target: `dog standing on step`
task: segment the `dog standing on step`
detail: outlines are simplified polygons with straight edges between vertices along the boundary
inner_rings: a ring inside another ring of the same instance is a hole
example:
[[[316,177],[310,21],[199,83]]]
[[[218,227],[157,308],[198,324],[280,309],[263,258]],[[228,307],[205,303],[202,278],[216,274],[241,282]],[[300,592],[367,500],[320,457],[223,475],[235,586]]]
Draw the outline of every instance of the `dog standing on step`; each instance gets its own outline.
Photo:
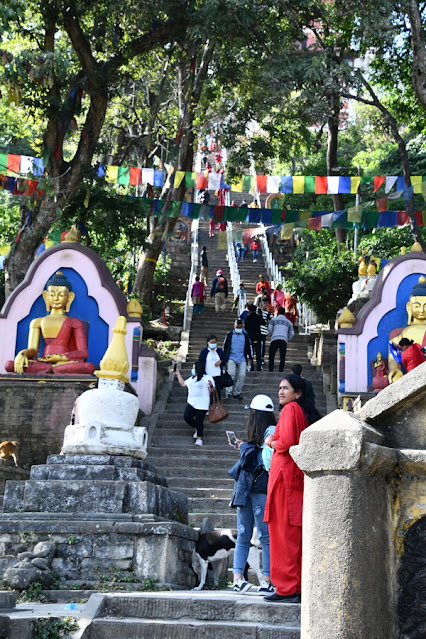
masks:
[[[235,548],[237,535],[237,531],[229,529],[215,529],[217,530],[200,534],[192,558],[192,568],[199,578],[200,583],[192,590],[201,590],[205,585],[209,564],[211,564],[213,571],[213,579],[214,587],[217,587],[222,566],[223,560],[227,558]],[[247,563],[250,568],[256,572],[258,580],[263,579],[262,573],[260,569],[260,557],[261,549],[258,545],[252,544],[250,548]]]
[[[16,467],[18,466],[17,455],[18,441],[3,441],[0,445],[0,459],[2,460],[2,464],[11,457],[14,461]]]

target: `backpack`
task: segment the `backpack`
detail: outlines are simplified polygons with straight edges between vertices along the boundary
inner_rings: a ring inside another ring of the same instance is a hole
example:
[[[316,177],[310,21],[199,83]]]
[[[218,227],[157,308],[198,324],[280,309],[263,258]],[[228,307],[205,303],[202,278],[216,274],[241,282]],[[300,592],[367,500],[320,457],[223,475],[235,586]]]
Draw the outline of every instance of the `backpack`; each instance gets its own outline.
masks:
[[[218,279],[218,281],[216,285],[216,289],[215,292],[226,292],[226,281],[224,277],[223,276],[219,276]]]

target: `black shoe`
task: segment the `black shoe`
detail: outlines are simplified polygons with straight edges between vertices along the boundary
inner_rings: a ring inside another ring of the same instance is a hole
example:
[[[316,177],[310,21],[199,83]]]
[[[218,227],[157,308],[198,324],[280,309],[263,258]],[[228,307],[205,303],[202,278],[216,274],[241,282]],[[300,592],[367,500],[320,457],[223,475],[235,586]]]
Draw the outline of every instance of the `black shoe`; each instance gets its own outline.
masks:
[[[242,400],[243,398],[244,397],[240,394],[236,394],[238,395],[234,395],[234,399],[235,398],[239,400]]]
[[[301,603],[301,595],[296,593],[292,595],[284,596],[275,593],[270,595],[266,596],[263,597],[265,601],[270,602],[293,603]]]

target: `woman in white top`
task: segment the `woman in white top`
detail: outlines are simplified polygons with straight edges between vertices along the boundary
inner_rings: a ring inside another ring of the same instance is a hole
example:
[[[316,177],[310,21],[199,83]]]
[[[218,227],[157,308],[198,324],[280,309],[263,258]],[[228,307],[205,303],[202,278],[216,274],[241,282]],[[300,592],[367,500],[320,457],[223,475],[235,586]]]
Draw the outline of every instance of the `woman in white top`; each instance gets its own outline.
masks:
[[[191,426],[195,429],[194,436],[195,440],[195,445],[202,446],[203,440],[204,418],[209,408],[210,400],[210,388],[215,385],[213,378],[205,373],[205,369],[204,364],[198,361],[194,365],[191,371],[192,376],[184,381],[179,370],[174,371],[177,377],[180,385],[188,388],[187,404],[183,416],[187,424]]]
[[[218,393],[219,401],[221,398],[221,367],[225,359],[224,351],[218,347],[216,335],[210,334],[207,338],[207,347],[201,350],[198,360],[204,367],[205,373],[214,379],[214,384]]]

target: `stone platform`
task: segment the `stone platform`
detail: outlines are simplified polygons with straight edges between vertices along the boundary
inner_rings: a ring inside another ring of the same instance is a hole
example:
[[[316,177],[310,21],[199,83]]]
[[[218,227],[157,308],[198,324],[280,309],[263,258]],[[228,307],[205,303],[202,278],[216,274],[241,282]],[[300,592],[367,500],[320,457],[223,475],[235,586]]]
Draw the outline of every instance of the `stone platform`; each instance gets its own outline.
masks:
[[[197,535],[187,524],[188,516],[187,497],[167,489],[167,481],[148,463],[131,457],[100,455],[53,455],[48,457],[47,465],[32,466],[30,480],[6,482],[3,512],[0,516],[0,578],[8,567],[16,561],[17,554],[31,549],[39,541],[52,541],[57,546],[51,568],[63,581],[92,584],[102,577],[113,577],[117,581],[140,581],[150,576],[160,583],[181,587],[194,586],[195,578],[189,566]]]

